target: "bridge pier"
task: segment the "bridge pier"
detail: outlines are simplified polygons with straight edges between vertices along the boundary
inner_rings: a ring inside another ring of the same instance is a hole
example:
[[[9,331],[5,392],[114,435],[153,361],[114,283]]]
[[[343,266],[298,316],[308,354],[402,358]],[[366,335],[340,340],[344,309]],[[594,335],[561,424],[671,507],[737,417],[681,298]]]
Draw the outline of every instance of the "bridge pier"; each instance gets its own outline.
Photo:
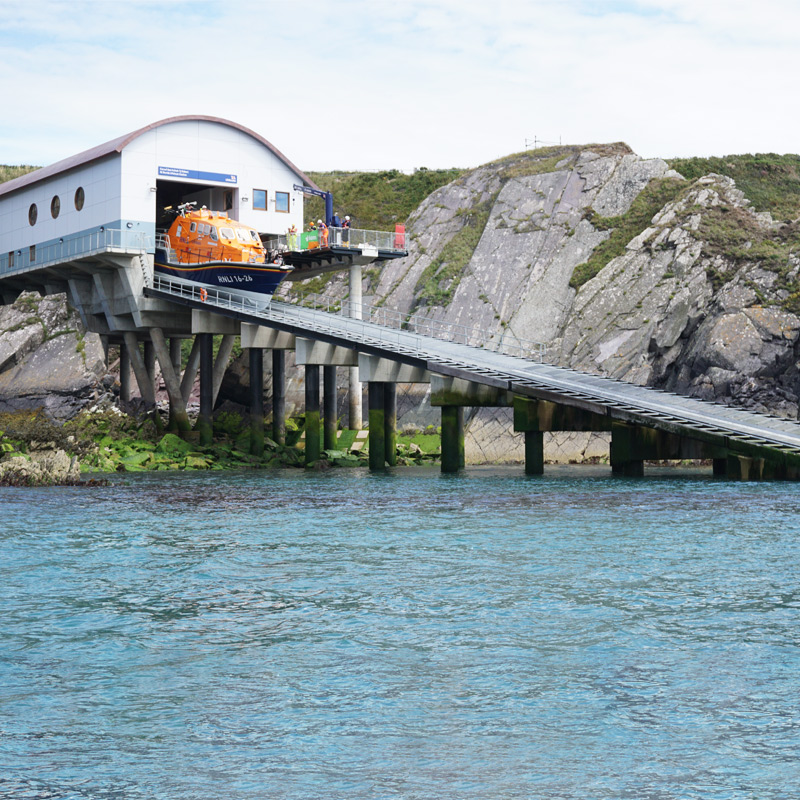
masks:
[[[146,408],[151,409],[155,407],[155,392],[153,384],[149,377],[145,362],[140,351],[136,334],[130,331],[126,331],[123,335],[126,350],[130,359],[131,364],[140,392],[141,396]]]
[[[285,445],[286,397],[286,377],[285,350],[295,350],[295,336],[284,332],[250,323],[242,323],[240,330],[242,349],[258,348],[264,350],[272,350],[272,439],[278,444]]]
[[[385,427],[386,423],[385,408],[385,381],[368,381],[368,433],[369,455],[369,468],[373,471],[382,471],[386,464],[386,432]]]
[[[119,344],[120,362],[120,399],[125,402],[129,402],[131,398],[131,367],[130,354],[124,341]]]
[[[187,432],[191,430],[191,426],[187,412],[181,393],[179,378],[180,372],[176,374],[162,329],[154,326],[150,331],[152,348],[158,359],[168,396],[170,409],[170,421],[179,432]]]
[[[323,450],[336,450],[338,436],[337,397],[337,365],[323,365]]]
[[[362,430],[363,424],[362,380],[365,380],[360,374],[358,362],[349,367],[349,429],[358,431]],[[352,263],[349,270],[349,301],[350,317],[354,319],[362,319],[362,268],[360,264]]]
[[[464,416],[464,406],[444,405],[441,408],[441,473],[457,473],[465,467]]]
[[[316,364],[305,364],[305,460],[306,466],[318,460],[321,454],[320,441],[320,367]]]
[[[200,357],[200,406],[196,429],[199,433],[200,445],[209,446],[213,443],[213,374],[214,370],[213,355],[213,335],[209,333],[198,333]]]
[[[263,396],[264,378],[263,371],[264,351],[260,348],[249,348],[250,404],[249,412],[250,418],[250,443],[249,450],[250,454],[259,457],[263,456],[265,443],[264,430],[264,409]]]

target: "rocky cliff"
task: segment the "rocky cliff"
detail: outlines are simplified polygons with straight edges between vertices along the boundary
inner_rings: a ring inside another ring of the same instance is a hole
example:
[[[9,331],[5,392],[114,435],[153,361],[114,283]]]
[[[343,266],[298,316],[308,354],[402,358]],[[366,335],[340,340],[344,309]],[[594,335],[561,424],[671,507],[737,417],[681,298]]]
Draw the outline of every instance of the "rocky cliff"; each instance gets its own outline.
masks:
[[[431,194],[408,220],[409,256],[368,272],[363,290],[377,304],[479,329],[488,337],[546,342],[549,360],[583,370],[796,418],[800,401],[797,346],[800,323],[796,280],[799,268],[800,236],[796,222],[774,222],[768,214],[755,212],[730,178],[712,174],[689,182],[660,159],[642,159],[621,144],[525,153],[477,169]],[[510,415],[504,410],[477,411],[468,422],[467,447],[469,461],[491,461],[511,452],[521,459],[520,438],[511,434]],[[598,453],[597,444],[571,435],[552,442],[550,456],[577,460]],[[326,286],[327,295],[345,297],[346,281],[339,277]],[[417,420],[424,404],[424,388],[409,391],[418,398]]]

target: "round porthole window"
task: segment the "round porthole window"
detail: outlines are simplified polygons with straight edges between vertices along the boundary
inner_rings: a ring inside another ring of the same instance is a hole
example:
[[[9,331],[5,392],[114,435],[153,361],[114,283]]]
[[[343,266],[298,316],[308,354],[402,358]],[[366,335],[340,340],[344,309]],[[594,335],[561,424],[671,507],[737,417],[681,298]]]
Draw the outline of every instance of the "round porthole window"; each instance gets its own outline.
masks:
[[[35,203],[30,205],[28,215],[29,224],[32,226],[35,225],[38,217],[38,209]]]
[[[85,197],[84,191],[83,187],[79,187],[75,193],[74,199],[74,203],[76,210],[80,211],[84,207]]]
[[[61,205],[59,196],[56,195],[52,197],[50,209],[52,218],[54,219],[58,217],[60,212]]]

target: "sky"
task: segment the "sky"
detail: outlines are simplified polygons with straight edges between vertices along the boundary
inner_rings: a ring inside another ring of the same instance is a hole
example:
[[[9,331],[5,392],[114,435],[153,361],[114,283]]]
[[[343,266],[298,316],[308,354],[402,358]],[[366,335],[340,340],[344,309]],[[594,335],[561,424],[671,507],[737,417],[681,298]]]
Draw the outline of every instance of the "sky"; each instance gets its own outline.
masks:
[[[800,111],[794,79],[800,74],[800,2],[787,0],[325,0],[0,0],[0,85],[5,107],[0,123],[0,163],[46,165],[164,118],[186,114],[214,115],[245,125],[265,137],[304,171],[473,167],[544,142],[572,144],[625,141],[642,157],[704,156],[762,152],[800,153]]]

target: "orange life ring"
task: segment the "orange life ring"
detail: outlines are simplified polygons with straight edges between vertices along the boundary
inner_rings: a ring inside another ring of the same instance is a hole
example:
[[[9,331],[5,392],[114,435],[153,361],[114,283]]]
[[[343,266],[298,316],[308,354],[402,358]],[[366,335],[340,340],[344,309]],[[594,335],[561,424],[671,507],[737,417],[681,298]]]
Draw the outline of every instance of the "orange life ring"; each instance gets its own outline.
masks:
[[[206,289],[201,287],[199,293],[201,301],[205,302],[208,298],[208,294]]]

